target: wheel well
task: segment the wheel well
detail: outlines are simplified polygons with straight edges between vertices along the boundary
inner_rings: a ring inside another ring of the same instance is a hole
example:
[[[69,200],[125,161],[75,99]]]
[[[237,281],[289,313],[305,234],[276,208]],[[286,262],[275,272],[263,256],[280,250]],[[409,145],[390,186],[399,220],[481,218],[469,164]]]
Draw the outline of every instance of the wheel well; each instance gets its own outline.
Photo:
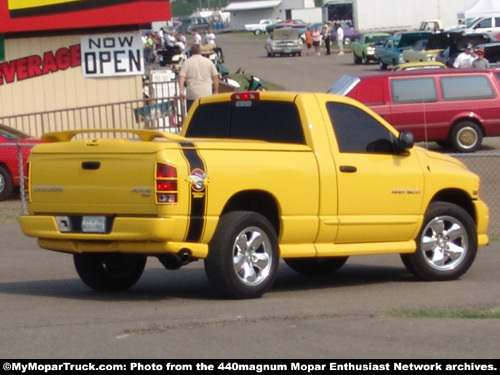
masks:
[[[261,191],[257,191],[244,191],[237,194],[230,199],[226,204],[223,210],[222,214],[237,210],[257,212],[267,218],[273,226],[279,237],[280,229],[279,208],[277,203],[273,196],[268,193]]]
[[[448,190],[444,190],[435,195],[432,200],[433,202],[440,201],[452,203],[457,205],[467,211],[476,223],[477,222],[476,218],[476,214],[471,200],[467,193],[463,191],[456,189],[450,189]]]
[[[460,118],[455,120],[450,128],[448,135],[449,138],[451,134],[456,126],[462,122],[472,122],[478,126],[481,131],[483,138],[485,135],[485,131],[482,124],[478,119],[472,117],[469,117],[465,118]]]

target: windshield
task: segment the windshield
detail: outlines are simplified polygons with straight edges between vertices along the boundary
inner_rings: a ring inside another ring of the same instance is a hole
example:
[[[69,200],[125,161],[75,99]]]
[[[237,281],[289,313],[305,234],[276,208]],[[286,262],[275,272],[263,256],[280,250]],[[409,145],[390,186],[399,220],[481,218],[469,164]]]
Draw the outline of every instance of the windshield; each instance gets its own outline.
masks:
[[[327,92],[329,93],[336,94],[343,96],[347,95],[360,81],[360,78],[355,76],[345,75],[339,79],[329,88]]]
[[[22,132],[4,125],[0,124],[0,136],[4,138],[5,139],[12,141],[22,139],[29,138],[30,136]]]

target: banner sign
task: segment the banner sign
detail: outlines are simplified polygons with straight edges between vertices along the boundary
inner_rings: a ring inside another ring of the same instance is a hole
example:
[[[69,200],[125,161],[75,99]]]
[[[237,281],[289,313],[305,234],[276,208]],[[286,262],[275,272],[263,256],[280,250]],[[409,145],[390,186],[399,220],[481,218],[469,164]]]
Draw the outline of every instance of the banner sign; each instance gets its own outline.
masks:
[[[81,36],[81,52],[82,70],[83,76],[87,78],[94,77],[111,77],[135,75],[140,75],[144,74],[144,62],[142,38],[140,32],[135,33],[118,33]]]
[[[46,30],[58,30],[103,27],[148,24],[155,21],[166,21],[171,19],[171,10],[169,0],[0,0],[0,33],[13,33],[18,32],[22,33]]]

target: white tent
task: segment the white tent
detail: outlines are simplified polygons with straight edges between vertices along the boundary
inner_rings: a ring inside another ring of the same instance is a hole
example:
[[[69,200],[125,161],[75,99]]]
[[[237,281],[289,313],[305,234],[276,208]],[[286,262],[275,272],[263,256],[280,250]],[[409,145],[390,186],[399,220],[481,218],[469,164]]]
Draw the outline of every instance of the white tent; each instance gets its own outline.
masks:
[[[463,19],[479,17],[488,17],[498,15],[500,16],[500,0],[480,0],[462,12],[458,13],[458,18]]]

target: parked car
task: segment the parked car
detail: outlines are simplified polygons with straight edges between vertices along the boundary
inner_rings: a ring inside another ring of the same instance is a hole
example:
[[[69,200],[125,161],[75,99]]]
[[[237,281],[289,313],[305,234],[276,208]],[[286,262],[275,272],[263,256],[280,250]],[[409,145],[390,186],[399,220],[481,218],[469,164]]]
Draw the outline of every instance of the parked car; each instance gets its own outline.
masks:
[[[267,26],[276,24],[277,23],[281,21],[278,19],[274,20],[270,19],[263,19],[257,24],[246,24],[244,27],[246,31],[251,31],[256,35],[260,35],[261,33],[265,33],[266,31]]]
[[[390,36],[383,45],[376,46],[374,54],[374,58],[379,62],[381,70],[386,70],[389,65],[395,66],[404,63],[403,54],[403,50],[412,48],[418,40],[428,39],[431,34],[430,32],[424,32],[419,31],[415,32],[405,32],[400,35]]]
[[[284,55],[301,56],[303,45],[302,39],[299,37],[299,33],[298,29],[288,28],[282,28],[274,30],[271,36],[267,40],[265,46],[267,53],[267,57],[273,57],[277,55]]]
[[[443,63],[449,67],[452,67],[456,57],[464,50],[466,45],[470,44],[474,47],[480,44],[488,43],[492,40],[485,34],[472,34],[452,33],[447,33],[450,37],[449,43],[446,48],[434,59]]]
[[[350,22],[341,21],[340,24],[344,32],[344,44],[347,45],[360,38],[362,34],[354,29],[354,28]],[[337,36],[337,29],[335,25],[332,27],[331,36],[331,40],[336,40]]]
[[[194,30],[201,32],[206,30],[211,27],[211,23],[207,19],[203,17],[192,17],[186,18],[181,20],[181,24],[175,27],[174,32],[182,32],[186,34],[190,33]]]
[[[375,50],[376,45],[383,45],[386,39],[390,37],[391,35],[387,33],[367,33],[362,35],[357,41],[351,42],[350,47],[352,51],[353,55],[354,63],[359,64],[362,62],[367,65],[370,61],[376,61],[374,56]]]
[[[436,60],[436,57],[446,48],[453,44],[458,39],[463,37],[463,33],[455,32],[442,32],[431,34],[428,38],[417,41],[413,47],[403,51],[403,59],[407,62],[430,61]]]
[[[296,20],[288,20],[270,25],[266,26],[266,31],[269,33],[273,32],[275,29],[286,28],[297,28],[295,29],[307,28],[308,25],[309,27],[309,23],[303,21],[298,19],[294,19]]]
[[[376,74],[351,76],[343,76],[330,88],[329,92],[351,97],[369,106],[377,113],[387,120],[400,131],[411,131],[416,141],[435,141],[442,145],[448,145],[458,152],[473,152],[481,146],[483,136],[500,136],[500,72],[496,70],[456,69],[426,69],[407,72],[388,72]]]
[[[10,197],[14,190],[14,188],[20,186],[19,159],[19,150],[17,145],[20,145],[21,154],[23,159],[23,165],[26,163],[31,147],[28,146],[41,142],[39,138],[34,138],[22,132],[5,125],[0,124],[0,202]]]
[[[447,68],[447,66],[441,62],[435,61],[425,61],[421,62],[409,62],[401,64],[399,64],[392,69],[392,70],[397,71],[406,71],[424,69],[438,69]]]

